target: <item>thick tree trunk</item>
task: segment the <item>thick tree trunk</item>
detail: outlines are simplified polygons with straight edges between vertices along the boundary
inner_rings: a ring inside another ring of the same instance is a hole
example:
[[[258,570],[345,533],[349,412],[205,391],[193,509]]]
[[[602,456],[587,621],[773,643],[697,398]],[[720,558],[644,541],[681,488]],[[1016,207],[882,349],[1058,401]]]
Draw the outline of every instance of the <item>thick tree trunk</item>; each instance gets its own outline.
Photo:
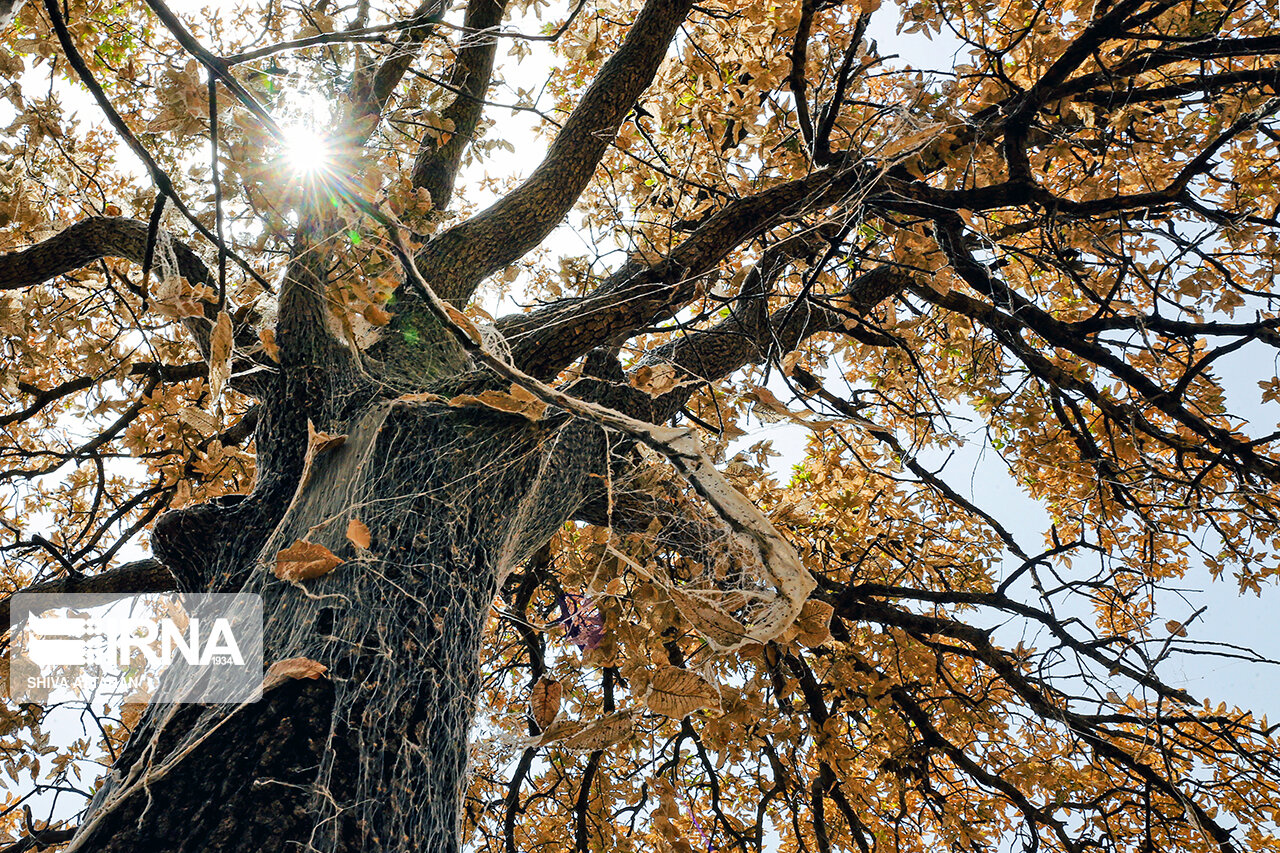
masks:
[[[601,433],[579,422],[562,419],[536,423],[484,409],[452,409],[444,404],[383,400],[362,413],[343,446],[316,457],[293,496],[253,496],[233,506],[206,505],[170,515],[156,531],[157,549],[170,564],[183,563],[188,586],[249,591],[265,598],[265,662],[306,656],[328,668],[320,680],[293,680],[268,690],[261,702],[240,706],[153,706],[99,794],[72,850],[456,850],[470,727],[479,686],[479,652],[491,603],[504,574],[563,525],[580,502],[587,476],[605,459]],[[272,571],[277,553],[297,538],[322,544],[347,561],[324,577],[298,585],[277,580]],[[344,538],[352,517],[372,530],[372,548],[361,551]],[[280,500],[289,502],[279,523],[266,533],[260,519],[280,518]]]

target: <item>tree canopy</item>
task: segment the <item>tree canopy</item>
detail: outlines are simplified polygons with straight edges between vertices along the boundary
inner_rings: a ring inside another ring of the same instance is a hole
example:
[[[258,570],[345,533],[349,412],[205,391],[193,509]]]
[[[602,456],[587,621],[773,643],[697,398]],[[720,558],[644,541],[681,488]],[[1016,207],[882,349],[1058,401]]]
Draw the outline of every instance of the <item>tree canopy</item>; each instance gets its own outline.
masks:
[[[298,810],[247,812],[252,783],[286,776],[234,765],[248,781],[229,796],[204,849],[243,849],[272,822],[299,849],[467,849],[490,851],[1280,851],[1276,727],[1216,683],[1206,696],[1179,683],[1183,665],[1210,655],[1262,671],[1268,660],[1202,630],[1205,583],[1270,597],[1280,565],[1280,382],[1272,365],[1280,345],[1280,42],[1272,6],[1259,0],[943,0],[882,5],[880,0],[458,0],[290,3],[245,0],[200,10],[159,0],[27,0],[0,35],[0,552],[7,591],[269,590],[280,629],[267,648],[314,668],[264,698],[258,724],[191,724],[226,756],[315,718],[322,780],[297,775]],[[218,806],[177,757],[141,797],[119,774],[91,804],[102,762],[128,768],[164,741],[166,721],[137,705],[87,708],[84,736],[58,744],[40,706],[0,704],[0,765],[12,782],[0,820],[17,852],[72,841],[72,850],[134,849],[120,828]],[[389,755],[427,749],[434,675],[414,679],[413,710],[376,712],[342,692],[359,678],[406,684],[416,668],[460,685],[451,730],[458,780]],[[923,69],[868,33],[883,18],[960,49]],[[338,650],[321,592],[361,602],[354,651]],[[415,836],[413,811],[443,802],[445,835]],[[457,611],[428,606],[485,566]],[[444,663],[422,656],[436,639],[471,633]],[[349,464],[316,462],[342,435]],[[785,440],[800,460],[788,471],[771,462]],[[971,483],[975,447],[994,474]],[[1028,535],[1027,506],[1048,520]]]

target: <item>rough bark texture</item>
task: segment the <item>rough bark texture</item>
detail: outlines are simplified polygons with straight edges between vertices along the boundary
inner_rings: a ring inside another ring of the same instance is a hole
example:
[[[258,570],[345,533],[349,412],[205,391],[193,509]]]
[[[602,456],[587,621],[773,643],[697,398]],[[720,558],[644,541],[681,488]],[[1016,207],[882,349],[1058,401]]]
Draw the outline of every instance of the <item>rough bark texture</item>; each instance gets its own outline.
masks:
[[[501,576],[547,539],[578,507],[588,473],[604,459],[597,429],[562,419],[532,424],[522,418],[447,406],[379,400],[354,417],[345,445],[318,458],[274,531],[244,515],[251,499],[225,509],[204,505],[168,515],[156,534],[157,551],[178,564],[183,554],[206,558],[184,577],[224,589],[230,586],[264,596],[267,615],[265,654],[268,662],[303,657],[323,663],[328,673],[319,681],[290,681],[268,691],[262,702],[237,708],[186,706],[154,709],[98,797],[97,806],[75,850],[244,850],[300,848],[326,850],[456,850],[470,723],[479,686],[479,651],[487,614]],[[276,579],[271,570],[277,550],[302,537],[322,543],[348,561],[326,577],[301,587]],[[371,549],[360,552],[342,536],[354,516],[374,530]]]

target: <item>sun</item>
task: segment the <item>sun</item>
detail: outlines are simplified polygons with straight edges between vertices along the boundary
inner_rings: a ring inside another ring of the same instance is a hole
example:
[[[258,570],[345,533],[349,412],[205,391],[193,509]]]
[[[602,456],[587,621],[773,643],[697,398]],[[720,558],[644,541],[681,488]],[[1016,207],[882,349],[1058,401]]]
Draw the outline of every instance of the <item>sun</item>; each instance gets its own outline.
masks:
[[[291,170],[300,175],[315,175],[328,169],[332,164],[332,148],[329,140],[324,134],[311,128],[300,126],[285,127],[282,154],[285,162]]]

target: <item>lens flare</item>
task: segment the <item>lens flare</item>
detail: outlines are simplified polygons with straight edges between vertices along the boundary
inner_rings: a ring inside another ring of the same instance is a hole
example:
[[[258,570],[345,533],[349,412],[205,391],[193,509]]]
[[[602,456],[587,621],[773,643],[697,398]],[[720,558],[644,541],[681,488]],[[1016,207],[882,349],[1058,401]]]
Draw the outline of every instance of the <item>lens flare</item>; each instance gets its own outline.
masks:
[[[332,163],[332,153],[330,143],[324,135],[309,128],[295,126],[284,129],[285,135],[283,151],[283,158],[290,169],[301,175],[313,175],[325,171]]]

